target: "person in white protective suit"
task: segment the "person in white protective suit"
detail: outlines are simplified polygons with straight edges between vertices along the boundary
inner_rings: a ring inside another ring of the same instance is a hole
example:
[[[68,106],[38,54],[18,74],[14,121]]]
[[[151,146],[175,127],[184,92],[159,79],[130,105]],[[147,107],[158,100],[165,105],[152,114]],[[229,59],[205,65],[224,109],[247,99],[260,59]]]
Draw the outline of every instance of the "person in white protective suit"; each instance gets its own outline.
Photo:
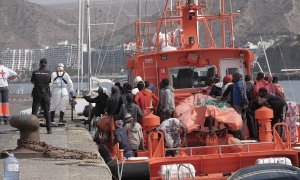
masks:
[[[64,118],[64,114],[66,109],[66,105],[69,96],[74,96],[73,83],[69,75],[64,69],[64,65],[60,62],[57,66],[56,71],[51,74],[51,79],[50,90],[51,94],[50,107],[50,114],[51,122],[54,122],[55,111],[59,109],[60,113],[59,122],[62,123],[67,122],[62,118]],[[69,89],[69,94],[68,91],[68,87]]]

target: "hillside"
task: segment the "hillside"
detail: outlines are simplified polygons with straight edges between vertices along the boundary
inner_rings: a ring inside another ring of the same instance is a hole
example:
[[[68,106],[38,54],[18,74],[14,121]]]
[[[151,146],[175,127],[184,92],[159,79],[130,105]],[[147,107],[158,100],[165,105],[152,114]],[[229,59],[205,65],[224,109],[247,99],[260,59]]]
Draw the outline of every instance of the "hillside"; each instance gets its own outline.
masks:
[[[31,3],[27,0],[2,0],[0,3],[0,22],[3,26],[0,26],[0,49],[13,48],[36,48],[54,45],[63,40],[68,40],[73,43],[77,43],[77,26],[69,26],[66,24],[76,24],[78,16],[77,3],[70,3],[55,5],[40,5]],[[272,38],[279,35],[291,35],[298,34],[300,27],[300,0],[232,0],[233,12],[240,10],[242,16],[235,18],[236,45],[241,46],[250,41],[254,42],[258,41],[260,35],[265,40]],[[137,0],[125,0],[119,19],[117,20],[121,5],[122,0],[116,0],[112,1],[112,7],[109,16],[107,17],[111,0],[103,1],[91,1],[91,23],[102,23],[107,22],[116,23],[113,25],[107,25],[107,32],[106,30],[104,45],[108,44],[113,28],[115,32],[111,41],[111,45],[119,44],[125,41],[133,40],[133,23],[136,18]],[[157,16],[159,11],[164,7],[164,1],[148,0],[145,7],[145,0],[142,0],[142,13],[147,16],[142,18],[151,18],[150,15]],[[100,47],[102,43],[102,39],[105,29],[105,25],[98,25],[91,28],[93,47]],[[212,4],[216,7],[210,11],[216,13],[218,12],[218,1]],[[229,4],[226,10],[229,13]]]
[[[270,67],[272,72],[279,73],[281,72],[281,69],[300,69],[300,35],[293,37],[282,37],[276,41],[273,45],[266,50],[266,53],[269,61]],[[264,55],[263,57],[260,57],[258,61],[262,67],[263,71],[267,72],[268,70],[266,62]],[[282,72],[282,74],[286,74],[284,73]]]
[[[35,48],[42,47],[56,43],[66,39],[73,39],[73,34],[72,30],[67,30],[66,20],[57,15],[56,11],[45,7],[22,0],[2,0],[0,3],[0,24],[1,22],[0,31],[0,49],[13,48]]]

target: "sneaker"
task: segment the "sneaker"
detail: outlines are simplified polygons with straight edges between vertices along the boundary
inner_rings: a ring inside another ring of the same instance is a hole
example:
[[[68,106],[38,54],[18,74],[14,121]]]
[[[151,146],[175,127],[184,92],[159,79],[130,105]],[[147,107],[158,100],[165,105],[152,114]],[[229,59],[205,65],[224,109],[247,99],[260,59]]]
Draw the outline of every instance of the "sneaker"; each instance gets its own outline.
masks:
[[[50,131],[47,131],[47,134],[52,134],[52,130],[48,130]]]

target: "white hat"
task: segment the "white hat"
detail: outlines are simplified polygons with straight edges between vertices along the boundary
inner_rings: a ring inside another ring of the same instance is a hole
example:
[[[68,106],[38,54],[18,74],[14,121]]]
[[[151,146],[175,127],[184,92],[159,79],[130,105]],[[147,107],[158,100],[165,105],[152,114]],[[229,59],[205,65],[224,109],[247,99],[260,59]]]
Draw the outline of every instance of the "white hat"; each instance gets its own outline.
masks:
[[[142,78],[139,76],[138,75],[135,79],[135,83],[137,84],[138,82],[142,81]]]
[[[63,63],[59,63],[57,66],[57,68],[62,67],[60,68],[64,68],[64,64]]]

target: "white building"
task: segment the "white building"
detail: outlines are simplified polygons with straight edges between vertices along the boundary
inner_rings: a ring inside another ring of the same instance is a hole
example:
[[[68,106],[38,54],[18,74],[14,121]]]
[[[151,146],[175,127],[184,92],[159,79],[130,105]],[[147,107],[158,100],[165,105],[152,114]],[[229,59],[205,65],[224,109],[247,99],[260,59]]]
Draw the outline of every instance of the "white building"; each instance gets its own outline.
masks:
[[[36,62],[40,60],[44,53],[44,49],[7,49],[3,51],[2,52],[2,57],[5,61],[5,64],[7,67],[16,71],[28,71],[34,70],[35,64]]]

